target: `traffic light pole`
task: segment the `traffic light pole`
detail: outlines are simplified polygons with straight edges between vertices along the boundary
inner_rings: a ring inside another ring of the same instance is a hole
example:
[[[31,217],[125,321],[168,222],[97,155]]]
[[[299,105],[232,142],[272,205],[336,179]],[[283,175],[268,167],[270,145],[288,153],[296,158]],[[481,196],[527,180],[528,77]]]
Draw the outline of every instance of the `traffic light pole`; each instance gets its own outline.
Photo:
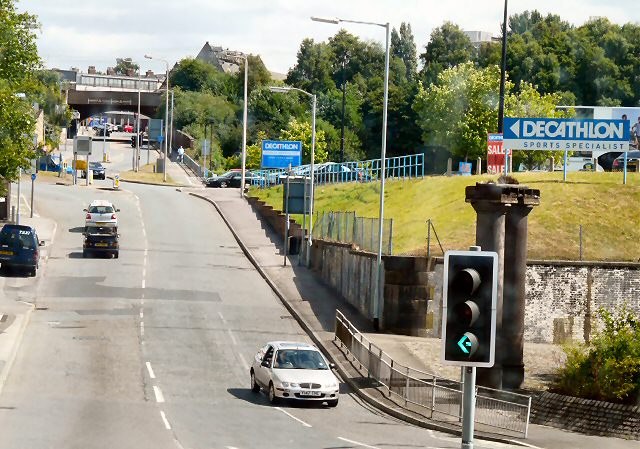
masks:
[[[462,449],[473,449],[474,445],[474,424],[475,416],[476,396],[475,392],[476,384],[476,367],[464,367],[463,370],[464,375],[463,390],[463,403],[462,426]]]

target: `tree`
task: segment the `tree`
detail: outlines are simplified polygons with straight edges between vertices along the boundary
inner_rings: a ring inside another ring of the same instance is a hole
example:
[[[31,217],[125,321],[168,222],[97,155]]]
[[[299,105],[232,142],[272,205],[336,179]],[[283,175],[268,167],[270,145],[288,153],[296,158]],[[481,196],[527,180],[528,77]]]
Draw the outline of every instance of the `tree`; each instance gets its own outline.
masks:
[[[132,76],[139,72],[139,65],[133,62],[131,58],[116,58],[116,64],[114,70],[117,75]]]
[[[421,72],[422,80],[428,85],[436,80],[440,72],[466,62],[474,59],[475,48],[469,38],[462,30],[459,26],[449,22],[445,22],[441,27],[434,29],[431,34],[429,43],[425,46],[425,53],[421,54],[420,58],[423,64],[423,68]]]
[[[332,74],[331,59],[330,50],[327,44],[323,43],[316,44],[313,39],[306,38],[302,42],[299,50],[297,54],[297,62],[289,71],[285,82],[290,85],[297,87],[309,92],[320,92],[336,86],[331,78]]]
[[[212,65],[200,60],[192,58],[184,58],[174,67],[170,73],[170,82],[171,86],[179,88],[186,91],[201,91],[210,83],[210,79],[216,77],[218,72]]]
[[[312,134],[312,129],[309,121],[300,121],[294,118],[288,124],[286,128],[281,130],[280,135],[280,140],[297,141],[301,141],[303,153],[302,160],[302,164],[309,164],[311,160]],[[314,158],[316,163],[321,163],[327,161],[327,146],[324,131],[317,129],[316,136]]]
[[[269,85],[272,81],[271,74],[267,69],[259,55],[247,55],[248,65],[249,63],[248,82],[248,89],[251,91],[259,87]],[[236,91],[240,97],[242,96],[244,91],[244,63],[242,63],[239,70],[236,74]]]
[[[391,35],[391,51],[392,55],[402,60],[404,63],[406,70],[406,78],[411,81],[415,79],[417,68],[417,51],[414,37],[409,23],[402,22],[398,31],[394,28]]]

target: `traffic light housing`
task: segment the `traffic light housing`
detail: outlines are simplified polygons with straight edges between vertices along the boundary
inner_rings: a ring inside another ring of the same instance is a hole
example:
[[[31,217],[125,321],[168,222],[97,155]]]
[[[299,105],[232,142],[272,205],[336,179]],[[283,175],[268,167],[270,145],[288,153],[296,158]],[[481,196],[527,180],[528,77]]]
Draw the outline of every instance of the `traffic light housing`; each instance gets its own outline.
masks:
[[[483,367],[492,367],[494,363],[496,331],[496,311],[498,279],[498,256],[497,252],[477,251],[447,251],[445,255],[443,289],[442,357],[442,363],[446,365]]]

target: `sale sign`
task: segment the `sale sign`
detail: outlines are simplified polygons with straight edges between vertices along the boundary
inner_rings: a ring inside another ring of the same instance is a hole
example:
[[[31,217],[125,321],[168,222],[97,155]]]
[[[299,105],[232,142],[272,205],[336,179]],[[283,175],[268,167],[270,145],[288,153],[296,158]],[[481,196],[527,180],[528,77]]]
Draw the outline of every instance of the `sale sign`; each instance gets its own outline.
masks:
[[[503,134],[490,134],[488,136],[488,146],[487,169],[487,174],[499,174],[504,172],[505,168],[505,152],[503,144]],[[511,150],[509,150],[509,156],[511,156]]]

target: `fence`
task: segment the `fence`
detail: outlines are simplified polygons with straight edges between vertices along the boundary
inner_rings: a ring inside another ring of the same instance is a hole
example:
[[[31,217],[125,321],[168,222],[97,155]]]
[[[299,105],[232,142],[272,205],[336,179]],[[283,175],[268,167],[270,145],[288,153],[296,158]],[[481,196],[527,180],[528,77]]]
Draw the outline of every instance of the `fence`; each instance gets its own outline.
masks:
[[[361,182],[375,181],[379,179],[381,171],[381,158],[361,161],[337,163],[333,162],[318,164],[314,165],[314,178],[316,184],[322,184],[348,182],[356,181]],[[411,155],[386,158],[385,177],[390,178],[408,179],[420,177],[424,177],[424,154]],[[250,183],[261,188],[265,188],[280,184],[286,179],[287,170],[281,169],[273,169],[269,170],[253,170],[254,175]],[[292,168],[292,174],[298,176],[310,176],[310,164]]]
[[[379,218],[358,217],[355,212],[317,212],[314,218],[313,237],[338,242],[356,244],[360,249],[371,252],[377,253],[379,246]],[[393,253],[393,219],[384,219],[382,240],[383,254],[390,255]]]
[[[426,410],[432,418],[435,413],[449,417],[451,422],[459,422],[462,416],[462,383],[454,380],[448,379],[398,364],[379,348],[362,335],[340,312],[336,311],[335,339],[348,351],[361,368],[367,371],[367,375],[386,388],[388,396],[399,398],[407,408],[417,407],[422,411]],[[476,401],[475,422],[503,431],[509,431],[527,438],[531,401],[529,396],[477,386],[476,391]]]

